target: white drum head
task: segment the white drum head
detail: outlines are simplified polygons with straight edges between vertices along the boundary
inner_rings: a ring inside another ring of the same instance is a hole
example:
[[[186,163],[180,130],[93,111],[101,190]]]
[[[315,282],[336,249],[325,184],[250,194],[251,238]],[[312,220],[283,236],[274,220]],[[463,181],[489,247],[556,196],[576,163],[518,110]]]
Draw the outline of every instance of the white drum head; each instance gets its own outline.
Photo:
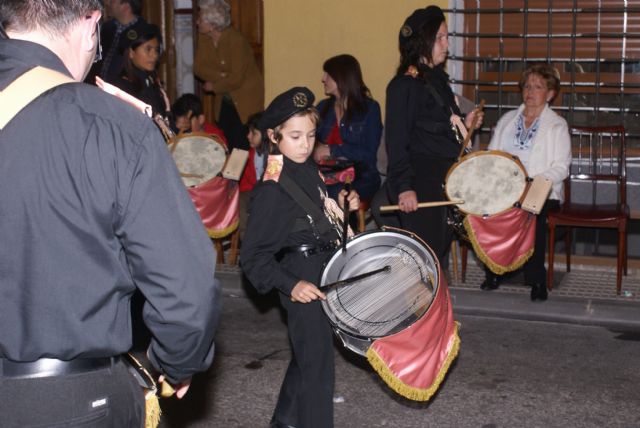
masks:
[[[504,211],[510,208],[519,201],[525,190],[527,174],[520,161],[506,152],[497,151],[474,152],[464,157],[457,163],[452,166],[447,175],[445,186],[446,196],[451,200],[465,200],[458,207],[463,213],[478,215],[493,215]]]
[[[169,144],[169,148],[175,161],[185,186],[190,187],[199,185],[210,180],[220,173],[226,161],[226,150],[223,144],[208,134],[193,133],[177,137]]]
[[[322,300],[322,306],[331,323],[347,348],[364,355],[373,339],[390,335],[403,330],[422,317],[431,305],[439,283],[439,269],[436,256],[423,242],[413,238],[409,233],[397,229],[393,231],[371,231],[354,236],[347,244],[347,251],[337,250],[325,266],[320,282],[321,286],[383,268],[388,267],[387,271],[356,281],[347,285],[330,288],[326,293],[326,300]]]

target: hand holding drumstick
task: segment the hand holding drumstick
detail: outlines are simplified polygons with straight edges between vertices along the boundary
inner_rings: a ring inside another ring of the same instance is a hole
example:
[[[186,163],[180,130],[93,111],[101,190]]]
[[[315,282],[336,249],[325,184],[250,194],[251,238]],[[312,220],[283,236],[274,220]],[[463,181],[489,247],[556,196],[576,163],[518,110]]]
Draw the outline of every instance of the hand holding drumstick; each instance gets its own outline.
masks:
[[[466,149],[469,148],[471,139],[476,129],[480,128],[483,122],[484,116],[484,112],[483,112],[485,101],[483,98],[478,106],[478,107],[473,110],[466,116],[465,121],[465,125],[468,129],[468,132],[464,139],[459,156],[459,158],[463,156]]]
[[[419,203],[416,201],[415,209],[411,210],[414,211],[419,208],[423,208],[436,207],[450,205],[457,205],[464,204],[464,200],[452,200],[450,201],[421,202]],[[392,205],[380,206],[380,212],[386,212],[398,210],[404,212],[411,212],[407,210],[407,205],[402,205],[399,201],[399,205]],[[407,193],[406,191],[402,193]]]

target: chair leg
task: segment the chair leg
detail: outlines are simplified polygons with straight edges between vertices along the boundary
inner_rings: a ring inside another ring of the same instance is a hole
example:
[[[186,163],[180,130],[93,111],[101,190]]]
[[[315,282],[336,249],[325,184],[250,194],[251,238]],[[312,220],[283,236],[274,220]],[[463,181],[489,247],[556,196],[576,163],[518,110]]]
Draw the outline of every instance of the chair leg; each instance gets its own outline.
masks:
[[[218,238],[214,238],[216,239],[213,239],[215,248],[217,254],[216,257],[216,263],[219,264],[223,264],[224,262],[224,253],[223,248],[222,239]]]
[[[460,246],[461,250],[461,279],[462,283],[465,283],[466,279],[467,262],[468,254],[468,248],[466,244],[462,243]]]
[[[616,294],[619,295],[621,294],[621,285],[623,266],[624,263],[623,260],[625,256],[625,234],[624,230],[620,229],[618,231],[619,236],[618,237],[617,264],[616,290]]]
[[[624,244],[623,251],[624,249],[623,259],[623,263],[624,275],[627,276],[628,272],[628,242],[626,232],[626,226],[625,224],[625,229],[623,234],[624,236]]]
[[[231,241],[229,260],[230,265],[236,265],[238,257],[239,251],[239,244],[240,238],[239,233],[239,229],[236,229],[231,235],[230,241]]]
[[[551,291],[553,287],[554,265],[555,238],[555,224],[550,222],[548,224],[549,235],[548,256],[547,283],[547,289]]]
[[[457,240],[453,240],[451,244],[452,267],[454,281],[458,281],[458,250],[459,244]]]
[[[565,241],[565,246],[566,268],[566,272],[570,272],[571,260],[571,252],[572,238],[571,236],[573,228],[567,226],[565,229],[566,229]]]

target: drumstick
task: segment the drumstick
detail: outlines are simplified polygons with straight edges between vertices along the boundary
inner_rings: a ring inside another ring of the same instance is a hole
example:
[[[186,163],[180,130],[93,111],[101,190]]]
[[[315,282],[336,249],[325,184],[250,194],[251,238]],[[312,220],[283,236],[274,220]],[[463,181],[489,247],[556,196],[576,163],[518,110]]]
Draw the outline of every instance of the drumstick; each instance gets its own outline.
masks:
[[[442,206],[451,205],[455,205],[464,204],[464,200],[453,200],[451,201],[425,202],[421,202],[417,204],[418,208],[425,208]],[[385,206],[381,206],[380,209],[381,212],[395,211],[400,209],[399,205],[387,205]]]
[[[464,139],[460,153],[458,157],[459,158],[463,156],[464,152],[468,145],[475,131],[478,119],[478,115],[477,112],[472,121],[472,123],[466,137]],[[480,103],[477,108],[478,113],[483,111],[485,103],[485,99],[481,99]]]
[[[350,192],[351,188],[351,178],[347,177],[345,181],[344,188],[346,192],[343,203],[344,207],[343,225],[342,248],[342,252],[346,252],[346,249],[348,237],[349,215],[349,202],[347,197]]]
[[[382,268],[371,271],[341,280],[334,282],[318,287],[321,290],[337,286],[350,284],[355,282],[377,274],[384,272],[388,272],[391,270],[391,266],[387,265]]]
[[[186,178],[196,178],[200,179],[204,178],[204,175],[189,173],[184,173],[180,172],[180,176]]]

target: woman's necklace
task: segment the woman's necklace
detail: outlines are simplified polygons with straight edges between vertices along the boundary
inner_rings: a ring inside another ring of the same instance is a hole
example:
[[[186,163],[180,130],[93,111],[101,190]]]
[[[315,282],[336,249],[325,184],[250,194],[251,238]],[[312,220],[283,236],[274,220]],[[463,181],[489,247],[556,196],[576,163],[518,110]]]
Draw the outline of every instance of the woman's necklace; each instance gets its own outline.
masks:
[[[539,127],[539,117],[536,118],[532,125],[528,128],[525,127],[524,119],[523,114],[519,114],[516,123],[516,131],[514,145],[517,149],[524,150],[528,150],[535,135]]]

